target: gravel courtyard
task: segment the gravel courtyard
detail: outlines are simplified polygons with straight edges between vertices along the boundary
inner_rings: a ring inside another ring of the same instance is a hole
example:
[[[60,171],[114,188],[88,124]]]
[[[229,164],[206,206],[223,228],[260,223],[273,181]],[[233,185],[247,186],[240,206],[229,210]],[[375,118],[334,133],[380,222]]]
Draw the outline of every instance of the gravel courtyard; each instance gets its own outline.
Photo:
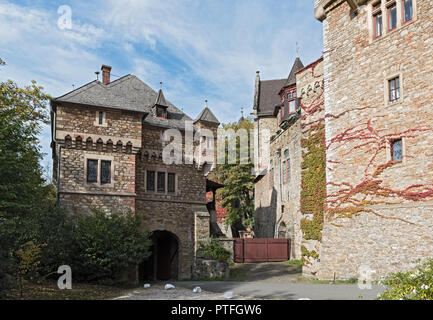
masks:
[[[165,290],[163,284],[158,284],[148,288],[142,288],[133,290],[129,292],[124,295],[114,298],[113,300],[226,300],[223,293],[215,293],[202,290],[203,291],[199,293],[195,293],[190,289],[178,287],[169,290]],[[229,300],[256,300],[257,298],[246,297],[237,295],[233,295],[233,297]]]

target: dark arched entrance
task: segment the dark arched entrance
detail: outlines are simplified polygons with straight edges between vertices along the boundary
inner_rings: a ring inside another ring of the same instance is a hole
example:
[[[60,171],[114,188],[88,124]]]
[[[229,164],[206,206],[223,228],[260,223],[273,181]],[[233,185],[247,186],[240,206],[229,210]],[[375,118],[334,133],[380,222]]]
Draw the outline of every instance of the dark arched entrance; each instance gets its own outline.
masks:
[[[171,279],[176,280],[178,279],[178,255],[179,244],[176,236],[170,232],[166,231],[154,231],[151,236],[152,244],[152,253],[148,260],[139,265],[139,278],[141,281],[148,280],[167,280]]]

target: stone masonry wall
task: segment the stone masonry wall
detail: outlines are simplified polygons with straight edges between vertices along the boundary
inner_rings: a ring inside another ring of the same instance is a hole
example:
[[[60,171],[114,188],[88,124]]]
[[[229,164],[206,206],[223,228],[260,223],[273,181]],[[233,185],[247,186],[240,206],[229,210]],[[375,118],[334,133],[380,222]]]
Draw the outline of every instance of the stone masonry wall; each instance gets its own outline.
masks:
[[[276,202],[275,206],[277,230],[277,236],[290,238],[292,242],[292,258],[300,258],[302,235],[300,229],[300,189],[302,152],[300,143],[301,139],[301,121],[298,119],[282,132],[271,142],[270,151],[274,166],[274,184],[273,189],[276,194]],[[289,159],[290,161],[289,175],[288,180],[280,176],[285,174],[284,161]],[[289,153],[289,158],[284,157],[287,149]],[[276,155],[278,150],[280,155]]]
[[[432,189],[433,177],[432,127],[433,75],[433,0],[416,0],[414,20],[402,26],[400,18],[396,31],[387,32],[379,39],[372,39],[371,0],[366,6],[362,6],[356,16],[351,16],[349,5],[345,3],[329,12],[323,23],[324,45],[326,133],[327,148],[328,216],[324,226],[320,263],[319,279],[359,277],[359,267],[370,268],[374,279],[392,272],[410,268],[415,260],[433,256],[433,238],[431,230],[433,223]],[[388,98],[388,79],[400,76],[400,99],[392,104]],[[399,138],[403,140],[403,160],[394,164],[391,160],[391,140]]]
[[[265,145],[269,145],[269,139],[278,129],[277,121],[275,117],[259,117],[254,123],[255,135],[256,133],[255,152],[256,162],[255,166],[260,172],[264,172],[266,173],[260,180],[255,183],[255,192],[254,196],[255,208],[255,222],[254,229],[255,237],[262,238],[273,238],[276,220],[276,192],[269,184],[269,160],[270,162],[269,154],[266,154],[265,150]],[[263,131],[269,130],[269,136],[263,135]]]

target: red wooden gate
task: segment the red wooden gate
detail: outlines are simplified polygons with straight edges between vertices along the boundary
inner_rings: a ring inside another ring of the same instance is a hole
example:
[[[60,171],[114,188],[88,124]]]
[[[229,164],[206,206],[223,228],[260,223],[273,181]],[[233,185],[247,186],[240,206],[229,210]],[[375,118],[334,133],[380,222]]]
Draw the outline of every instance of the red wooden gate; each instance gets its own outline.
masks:
[[[290,259],[290,239],[257,238],[236,238],[234,242],[234,262],[240,263],[247,262],[271,262],[286,261]]]

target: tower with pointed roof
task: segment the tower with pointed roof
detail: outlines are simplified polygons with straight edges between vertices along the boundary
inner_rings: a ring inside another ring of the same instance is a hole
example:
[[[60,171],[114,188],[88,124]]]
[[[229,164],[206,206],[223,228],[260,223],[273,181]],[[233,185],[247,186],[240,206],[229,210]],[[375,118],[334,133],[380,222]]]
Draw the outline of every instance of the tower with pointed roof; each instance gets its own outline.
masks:
[[[194,121],[194,126],[196,130],[200,132],[201,138],[202,139],[201,143],[206,143],[206,147],[210,147],[210,143],[214,144],[213,145],[214,155],[212,163],[208,162],[204,169],[207,175],[210,171],[214,169],[216,165],[216,145],[218,130],[220,123],[212,112],[207,105],[207,100],[204,102],[206,103],[204,108],[199,114]],[[205,133],[209,130],[208,134]],[[209,136],[212,135],[212,137]]]

